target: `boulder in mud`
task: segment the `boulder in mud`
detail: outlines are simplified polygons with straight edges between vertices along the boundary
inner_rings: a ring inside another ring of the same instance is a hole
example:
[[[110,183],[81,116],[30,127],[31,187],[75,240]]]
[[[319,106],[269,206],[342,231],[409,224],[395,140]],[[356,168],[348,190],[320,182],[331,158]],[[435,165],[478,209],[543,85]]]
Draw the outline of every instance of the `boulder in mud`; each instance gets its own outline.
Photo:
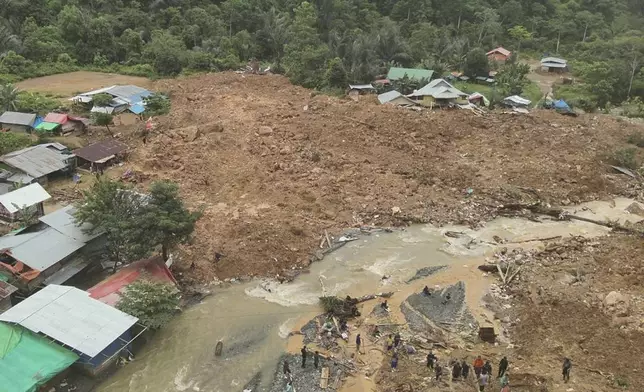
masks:
[[[609,307],[614,306],[616,306],[621,303],[627,303],[628,299],[623,295],[615,291],[611,291],[604,299],[604,304]]]
[[[629,213],[644,217],[644,209],[639,203],[635,202],[631,203],[626,209]]]
[[[262,136],[267,136],[272,134],[273,133],[273,129],[271,127],[265,126],[260,126],[258,132],[259,135]]]

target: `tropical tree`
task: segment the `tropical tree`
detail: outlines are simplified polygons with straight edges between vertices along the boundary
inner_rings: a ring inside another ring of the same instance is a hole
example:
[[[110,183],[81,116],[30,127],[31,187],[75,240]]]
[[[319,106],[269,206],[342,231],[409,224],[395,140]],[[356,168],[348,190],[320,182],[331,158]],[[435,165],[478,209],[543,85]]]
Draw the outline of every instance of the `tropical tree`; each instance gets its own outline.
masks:
[[[14,85],[10,84],[0,85],[0,107],[4,111],[13,111],[17,110],[17,107],[20,90],[17,89]]]
[[[465,74],[471,77],[484,76],[488,75],[489,71],[489,66],[488,59],[484,50],[480,48],[476,48],[467,53],[466,61],[464,71]]]
[[[97,112],[92,114],[93,123],[98,126],[105,126],[108,132],[112,137],[114,136],[112,132],[109,127],[109,125],[111,125],[113,121],[113,115],[108,113]]]
[[[92,97],[92,101],[95,107],[96,106],[101,107],[105,107],[109,106],[112,102],[113,101],[113,97],[109,94],[105,93],[100,93],[93,96]]]
[[[127,286],[116,305],[116,308],[128,314],[138,318],[141,323],[150,328],[157,329],[168,323],[177,312],[179,308],[180,298],[180,293],[174,285],[161,282],[152,282],[148,280],[140,280],[134,282]]]
[[[518,54],[521,48],[521,43],[528,40],[532,38],[532,34],[523,26],[517,25],[508,30],[508,33],[511,38],[517,41],[517,46],[516,55],[518,60]]]
[[[165,115],[165,114],[169,113],[171,105],[171,101],[165,94],[156,93],[144,98],[144,102],[146,110],[146,114],[153,116]]]

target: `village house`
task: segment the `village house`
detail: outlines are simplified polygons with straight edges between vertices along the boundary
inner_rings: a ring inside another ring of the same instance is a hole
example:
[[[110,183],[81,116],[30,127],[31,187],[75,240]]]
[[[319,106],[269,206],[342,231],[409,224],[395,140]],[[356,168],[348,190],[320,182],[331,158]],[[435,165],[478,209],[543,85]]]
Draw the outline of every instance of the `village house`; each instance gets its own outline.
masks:
[[[347,95],[352,98],[356,100],[358,96],[375,92],[375,88],[370,84],[363,84],[359,85],[349,85],[349,87]]]
[[[51,197],[40,184],[37,183],[24,186],[10,192],[0,195],[0,219],[10,223],[18,220],[22,217],[26,215],[38,217],[42,216],[44,212],[43,202],[51,198]]]
[[[412,100],[404,95],[397,91],[394,90],[378,95],[378,99],[381,104],[389,104],[401,106],[416,106],[417,102]]]
[[[93,106],[91,111],[112,114],[116,114],[128,111],[138,115],[145,111],[144,99],[153,94],[149,90],[133,85],[116,85],[103,88],[80,94],[70,99],[75,102],[86,104],[92,103],[94,95],[101,94],[109,94],[113,99],[109,106],[103,107]]]
[[[78,167],[91,172],[99,172],[105,169],[116,161],[122,159],[127,149],[127,145],[115,139],[107,139],[73,151],[73,153],[78,157]]]
[[[502,47],[498,47],[486,53],[489,62],[496,62],[500,64],[504,63],[510,58],[512,53],[508,50]]]
[[[56,344],[52,344],[47,337],[39,336],[37,331],[32,332],[21,326],[8,323],[0,322],[0,389],[4,392],[25,392],[48,391],[53,390],[60,378],[64,376],[69,367],[78,360],[79,356],[68,350]]]
[[[0,315],[0,321],[23,327],[35,333],[45,336],[54,343],[69,350],[77,355],[76,367],[92,376],[98,375],[115,364],[120,356],[127,356],[133,342],[146,328],[139,324],[136,318],[90,297],[88,293],[74,287],[51,284],[45,287]]]
[[[125,288],[132,283],[142,279],[174,285],[178,284],[171,272],[161,256],[157,255],[147,259],[137,261],[126,266],[99,283],[87,290],[91,297],[104,303],[111,306],[116,306]]]
[[[24,133],[33,131],[37,116],[36,114],[28,113],[12,112],[8,111],[3,113],[0,117],[0,129]]]
[[[89,235],[90,224],[79,225],[74,216],[75,210],[74,206],[68,206],[39,218],[39,223],[23,230],[19,233],[0,237],[0,276],[4,276],[25,293],[29,293],[42,284],[63,284],[90,266],[95,257],[103,248],[106,240],[100,231]]]
[[[389,71],[386,78],[389,82],[393,82],[405,78],[405,77],[412,81],[420,82],[424,81],[428,81],[432,78],[434,71],[431,70],[406,68],[392,67]]]
[[[467,104],[467,94],[459,90],[443,79],[437,79],[432,81],[425,86],[409,95],[407,96],[413,100],[418,101],[421,105],[431,107],[437,106],[442,107],[451,106],[457,104]]]
[[[70,116],[63,113],[50,113],[46,115],[42,122],[35,127],[36,131],[45,131],[51,133],[57,133],[67,134],[76,131],[83,133],[85,132],[89,123],[89,120],[85,118]]]
[[[4,155],[0,157],[0,161],[9,167],[13,171],[8,171],[0,172],[0,180],[9,183],[14,183],[29,184],[33,182],[37,182],[44,185],[48,182],[49,178],[58,175],[70,175],[74,170],[76,163],[76,159],[75,155],[71,153],[67,147],[59,143],[46,143],[12,152]]]
[[[564,59],[553,57],[545,57],[540,62],[541,66],[541,70],[545,72],[556,72],[561,73],[568,72],[568,65],[566,60]]]

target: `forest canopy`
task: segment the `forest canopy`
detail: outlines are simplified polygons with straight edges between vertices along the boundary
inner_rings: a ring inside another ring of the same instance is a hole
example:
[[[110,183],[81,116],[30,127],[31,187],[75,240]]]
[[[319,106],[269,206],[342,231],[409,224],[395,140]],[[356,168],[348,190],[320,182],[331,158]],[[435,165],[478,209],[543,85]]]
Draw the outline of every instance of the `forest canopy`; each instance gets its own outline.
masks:
[[[344,82],[370,82],[393,65],[432,69],[439,75],[447,71],[465,69],[467,54],[476,49],[487,51],[499,46],[538,58],[545,54],[561,56],[568,60],[575,75],[586,83],[578,89],[601,107],[622,102],[633,97],[644,97],[644,18],[641,0],[367,0],[233,0],[219,1],[197,0],[93,0],[86,2],[71,0],[0,0],[0,82],[82,68],[112,69],[132,74],[169,76],[188,72],[234,69],[254,58],[271,67],[273,71],[285,73],[294,83],[313,88],[337,87]]]

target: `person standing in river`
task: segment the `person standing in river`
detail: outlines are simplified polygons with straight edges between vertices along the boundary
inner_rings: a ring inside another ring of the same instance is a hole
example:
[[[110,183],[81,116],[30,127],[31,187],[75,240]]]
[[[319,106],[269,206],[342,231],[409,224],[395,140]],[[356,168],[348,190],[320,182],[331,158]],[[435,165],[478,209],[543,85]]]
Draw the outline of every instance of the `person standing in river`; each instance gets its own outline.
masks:
[[[301,350],[302,358],[302,368],[305,368],[307,353],[307,349],[306,345],[304,345]]]

